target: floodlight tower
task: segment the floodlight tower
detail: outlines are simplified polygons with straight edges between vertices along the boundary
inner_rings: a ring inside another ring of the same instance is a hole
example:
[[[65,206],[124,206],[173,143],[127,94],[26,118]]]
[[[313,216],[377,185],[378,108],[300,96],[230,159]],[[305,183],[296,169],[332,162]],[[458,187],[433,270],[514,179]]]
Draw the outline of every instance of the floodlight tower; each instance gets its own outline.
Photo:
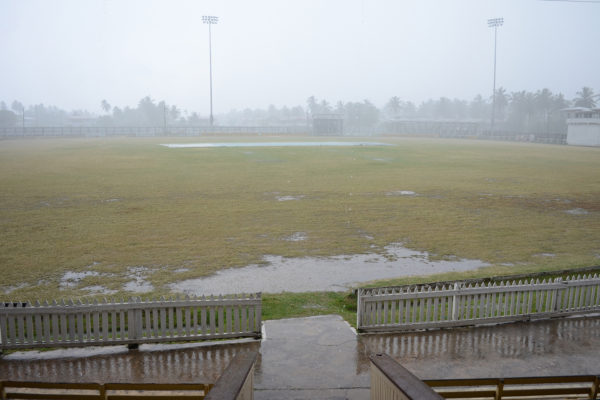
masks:
[[[488,27],[494,28],[494,64],[493,87],[492,105],[491,124],[491,131],[495,130],[494,129],[495,119],[495,109],[496,87],[496,59],[497,37],[497,28],[503,25],[503,18],[495,18],[491,19],[488,19]]]
[[[214,16],[202,16],[202,20],[204,24],[209,24],[209,62],[210,84],[210,125],[213,126],[214,119],[213,118],[213,111],[212,88],[212,60],[211,37],[211,24],[218,24],[218,17]]]

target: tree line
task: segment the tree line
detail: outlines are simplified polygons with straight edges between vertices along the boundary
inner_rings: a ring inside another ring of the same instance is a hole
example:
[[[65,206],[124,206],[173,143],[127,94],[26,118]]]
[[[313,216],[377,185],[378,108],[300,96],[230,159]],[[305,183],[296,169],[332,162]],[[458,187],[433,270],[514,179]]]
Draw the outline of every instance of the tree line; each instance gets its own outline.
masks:
[[[419,104],[393,96],[380,108],[368,100],[353,102],[338,101],[334,104],[312,96],[307,99],[306,106],[280,107],[271,105],[266,109],[255,109],[233,110],[217,115],[216,122],[221,125],[242,126],[309,126],[313,117],[323,114],[336,114],[343,119],[346,132],[373,131],[381,124],[391,120],[469,121],[484,124],[489,123],[492,110],[492,99],[477,95],[470,101],[445,97],[430,99]],[[23,126],[63,126],[67,125],[94,126],[196,126],[209,124],[208,118],[194,112],[189,112],[178,107],[146,96],[134,107],[114,107],[106,100],[100,101],[101,115],[84,110],[75,110],[68,112],[57,107],[40,104],[25,106],[15,99],[9,106],[4,101],[0,101],[0,126],[12,127]],[[590,87],[583,87],[571,101],[562,94],[543,89],[534,92],[520,91],[508,93],[504,88],[499,88],[495,95],[495,127],[500,130],[528,133],[543,132],[566,132],[565,117],[561,110],[570,107],[581,107],[592,108],[596,106],[598,97]]]

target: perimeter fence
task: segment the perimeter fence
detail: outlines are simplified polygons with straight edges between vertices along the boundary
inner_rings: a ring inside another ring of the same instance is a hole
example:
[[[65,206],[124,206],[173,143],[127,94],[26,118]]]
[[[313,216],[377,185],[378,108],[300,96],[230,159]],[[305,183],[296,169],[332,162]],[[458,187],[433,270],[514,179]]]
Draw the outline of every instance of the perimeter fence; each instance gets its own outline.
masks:
[[[128,300],[97,301],[73,300],[57,302],[8,302],[0,303],[0,349],[7,349],[101,345],[132,344],[183,341],[261,336],[261,314],[262,308],[261,293],[247,295],[217,296],[179,299],[143,300],[139,298],[132,298]]]
[[[543,280],[537,279],[466,284],[459,282],[410,287],[359,289],[357,299],[357,329],[363,332],[392,331],[403,331],[531,320],[600,312],[600,279],[597,273],[572,277]]]

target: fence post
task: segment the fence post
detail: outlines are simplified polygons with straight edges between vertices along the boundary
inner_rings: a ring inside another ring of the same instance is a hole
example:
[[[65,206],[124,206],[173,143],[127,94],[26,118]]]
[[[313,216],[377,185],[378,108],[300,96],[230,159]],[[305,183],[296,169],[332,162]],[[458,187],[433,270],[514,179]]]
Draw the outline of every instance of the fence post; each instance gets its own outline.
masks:
[[[356,294],[357,292],[357,317],[356,326],[357,330],[360,330],[361,328],[361,290],[362,289],[358,288]]]
[[[458,305],[459,307],[458,300],[458,295],[460,291],[460,285],[457,281],[455,284],[454,282],[454,294],[452,298],[452,319],[453,321],[458,319]]]
[[[560,289],[556,289],[555,292],[552,307],[552,311],[557,311],[561,308],[562,302],[562,295],[565,290],[566,289],[562,288]],[[557,277],[554,282],[557,283],[563,283],[561,277]]]
[[[262,335],[262,292],[259,292],[257,296],[259,303],[257,307],[256,323],[257,329],[257,336],[259,339]]]
[[[8,333],[8,321],[7,323],[8,318],[7,314],[3,313],[0,312],[0,356],[2,353],[2,349],[3,349],[2,345],[6,345]],[[0,308],[8,308],[10,303],[5,302],[1,302],[0,304]]]
[[[143,325],[142,316],[142,312],[141,308],[137,307],[128,312],[128,323],[129,339],[137,340],[141,338],[143,331],[142,329]],[[138,349],[139,347],[139,343],[135,342],[133,343],[129,343],[127,347],[131,350]],[[141,299],[133,297],[129,300],[134,303],[139,303]]]

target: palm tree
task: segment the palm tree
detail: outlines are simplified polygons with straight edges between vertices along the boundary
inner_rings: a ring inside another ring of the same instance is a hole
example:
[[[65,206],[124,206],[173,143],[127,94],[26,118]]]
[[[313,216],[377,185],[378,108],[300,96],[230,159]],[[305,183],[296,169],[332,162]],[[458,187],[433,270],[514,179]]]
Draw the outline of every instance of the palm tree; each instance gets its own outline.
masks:
[[[401,109],[401,102],[398,96],[392,96],[386,105],[385,108],[391,115],[392,117],[396,117],[400,111]]]
[[[594,94],[593,89],[589,87],[583,87],[582,90],[576,93],[579,97],[575,98],[575,107],[581,107],[592,108],[596,106],[595,98],[599,96]]]
[[[498,120],[505,120],[505,110],[509,103],[509,97],[506,91],[503,87],[499,87],[496,91],[495,104],[498,114]]]
[[[313,115],[318,112],[318,107],[317,98],[316,100],[315,96],[311,96],[307,99],[307,103],[308,111],[309,111],[311,115]]]
[[[101,103],[101,108],[108,114],[110,111],[112,107],[111,106],[107,101],[107,100],[103,99]]]

